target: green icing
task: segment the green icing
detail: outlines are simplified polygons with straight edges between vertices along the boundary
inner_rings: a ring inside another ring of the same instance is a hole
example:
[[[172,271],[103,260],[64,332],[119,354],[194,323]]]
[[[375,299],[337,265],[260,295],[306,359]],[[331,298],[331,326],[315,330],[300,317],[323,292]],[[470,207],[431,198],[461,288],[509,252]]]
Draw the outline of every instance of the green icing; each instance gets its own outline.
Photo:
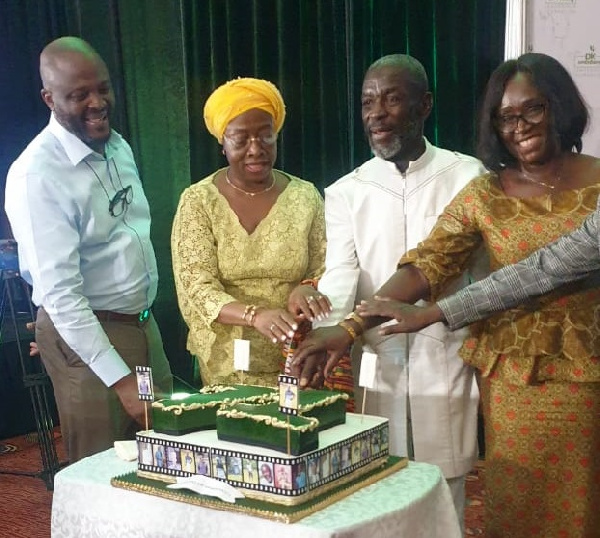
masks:
[[[190,395],[183,399],[163,399],[152,403],[153,428],[156,432],[174,435],[180,435],[200,430],[217,428],[217,411],[221,408],[243,403],[250,404],[246,409],[265,404],[278,401],[278,392],[277,388],[246,385],[235,385],[233,386],[207,386],[198,393]],[[348,398],[347,394],[325,390],[305,390],[299,392],[299,414],[305,417],[317,419],[319,431],[345,422],[345,403]],[[273,417],[279,416],[278,403],[273,403],[268,414]],[[290,421],[295,418],[301,425],[300,417],[290,416]],[[269,432],[274,428],[269,424]]]

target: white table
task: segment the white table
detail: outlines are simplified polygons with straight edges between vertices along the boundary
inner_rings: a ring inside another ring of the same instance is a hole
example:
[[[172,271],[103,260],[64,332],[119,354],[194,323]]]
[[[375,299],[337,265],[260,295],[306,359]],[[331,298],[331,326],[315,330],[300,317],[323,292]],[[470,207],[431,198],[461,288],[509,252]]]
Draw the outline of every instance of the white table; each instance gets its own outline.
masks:
[[[110,485],[110,478],[136,470],[136,463],[122,461],[116,456],[114,448],[80,461],[62,470],[55,476],[52,512],[52,538],[114,538],[118,537],[171,538],[194,538],[200,536],[231,538],[297,537],[308,538],[342,537],[371,538],[457,538],[461,536],[449,489],[438,467],[429,464],[411,463],[405,468],[293,524],[287,524],[237,513],[221,511],[118,488]]]

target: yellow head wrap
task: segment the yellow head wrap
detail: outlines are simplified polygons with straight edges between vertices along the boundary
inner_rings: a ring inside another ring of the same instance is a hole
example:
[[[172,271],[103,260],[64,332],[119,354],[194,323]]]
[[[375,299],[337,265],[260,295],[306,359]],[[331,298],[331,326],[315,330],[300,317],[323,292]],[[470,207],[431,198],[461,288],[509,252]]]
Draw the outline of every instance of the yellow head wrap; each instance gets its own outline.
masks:
[[[252,78],[238,78],[222,85],[213,91],[206,102],[204,109],[204,119],[209,132],[221,143],[223,142],[223,134],[230,121],[247,111],[254,108],[264,110],[273,117],[275,131],[278,133],[283,125],[286,113],[283,99],[277,88],[270,81]]]

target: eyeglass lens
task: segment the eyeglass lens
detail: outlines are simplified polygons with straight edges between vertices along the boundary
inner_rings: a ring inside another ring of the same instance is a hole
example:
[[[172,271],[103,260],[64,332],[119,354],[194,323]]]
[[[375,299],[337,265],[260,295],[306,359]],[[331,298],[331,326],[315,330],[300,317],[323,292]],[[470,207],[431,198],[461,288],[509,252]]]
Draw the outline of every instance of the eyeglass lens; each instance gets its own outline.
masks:
[[[521,114],[510,114],[500,115],[496,117],[496,124],[499,130],[503,132],[514,132],[518,127],[519,121],[522,120],[529,124],[538,124],[544,119],[546,106],[543,104],[536,104],[525,108]]]
[[[245,135],[224,135],[224,138],[231,144],[234,149],[241,149],[249,147],[252,142],[254,141],[258,142],[261,146],[271,146],[276,142],[277,138],[277,133],[268,133],[270,134],[265,134],[254,137]]]

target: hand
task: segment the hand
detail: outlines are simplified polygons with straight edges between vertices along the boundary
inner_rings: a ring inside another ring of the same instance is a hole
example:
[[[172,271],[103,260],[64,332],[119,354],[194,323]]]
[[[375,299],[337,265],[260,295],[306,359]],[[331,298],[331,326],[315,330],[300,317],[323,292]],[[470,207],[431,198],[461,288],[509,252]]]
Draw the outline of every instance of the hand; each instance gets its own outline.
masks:
[[[294,354],[291,366],[293,375],[300,378],[300,389],[311,385],[320,368],[323,368],[323,376],[327,376],[346,352],[353,340],[347,331],[342,327],[335,325],[330,327],[324,327],[311,331],[300,343]]]
[[[435,303],[425,306],[418,306],[393,300],[386,297],[375,296],[371,299],[361,301],[356,310],[361,317],[368,317],[377,316],[395,319],[397,323],[384,326],[380,328],[379,334],[384,335],[399,333],[408,333],[417,331],[434,323],[445,320],[443,314],[439,308]]]
[[[128,415],[136,421],[140,426],[145,427],[145,402],[140,400],[139,399],[137,380],[135,374],[129,374],[116,382],[112,387],[115,391]],[[148,421],[151,422],[151,415],[149,412],[148,417]]]
[[[311,321],[317,320],[321,320],[329,316],[332,307],[328,297],[322,294],[311,286],[307,285],[298,285],[291,293],[288,300],[288,310],[293,314],[297,316],[301,316]]]
[[[300,389],[322,389],[324,384],[325,378],[324,370],[327,362],[327,351],[310,355],[305,360],[301,369],[292,365],[291,374],[295,377],[299,378],[299,385]]]
[[[38,346],[36,342],[30,342],[30,345],[29,354],[31,357],[39,355],[39,350]]]
[[[285,310],[281,309],[259,309],[256,314],[253,325],[255,329],[268,338],[274,343],[283,342],[287,339],[293,337],[294,333],[298,328],[298,324],[293,315]]]

